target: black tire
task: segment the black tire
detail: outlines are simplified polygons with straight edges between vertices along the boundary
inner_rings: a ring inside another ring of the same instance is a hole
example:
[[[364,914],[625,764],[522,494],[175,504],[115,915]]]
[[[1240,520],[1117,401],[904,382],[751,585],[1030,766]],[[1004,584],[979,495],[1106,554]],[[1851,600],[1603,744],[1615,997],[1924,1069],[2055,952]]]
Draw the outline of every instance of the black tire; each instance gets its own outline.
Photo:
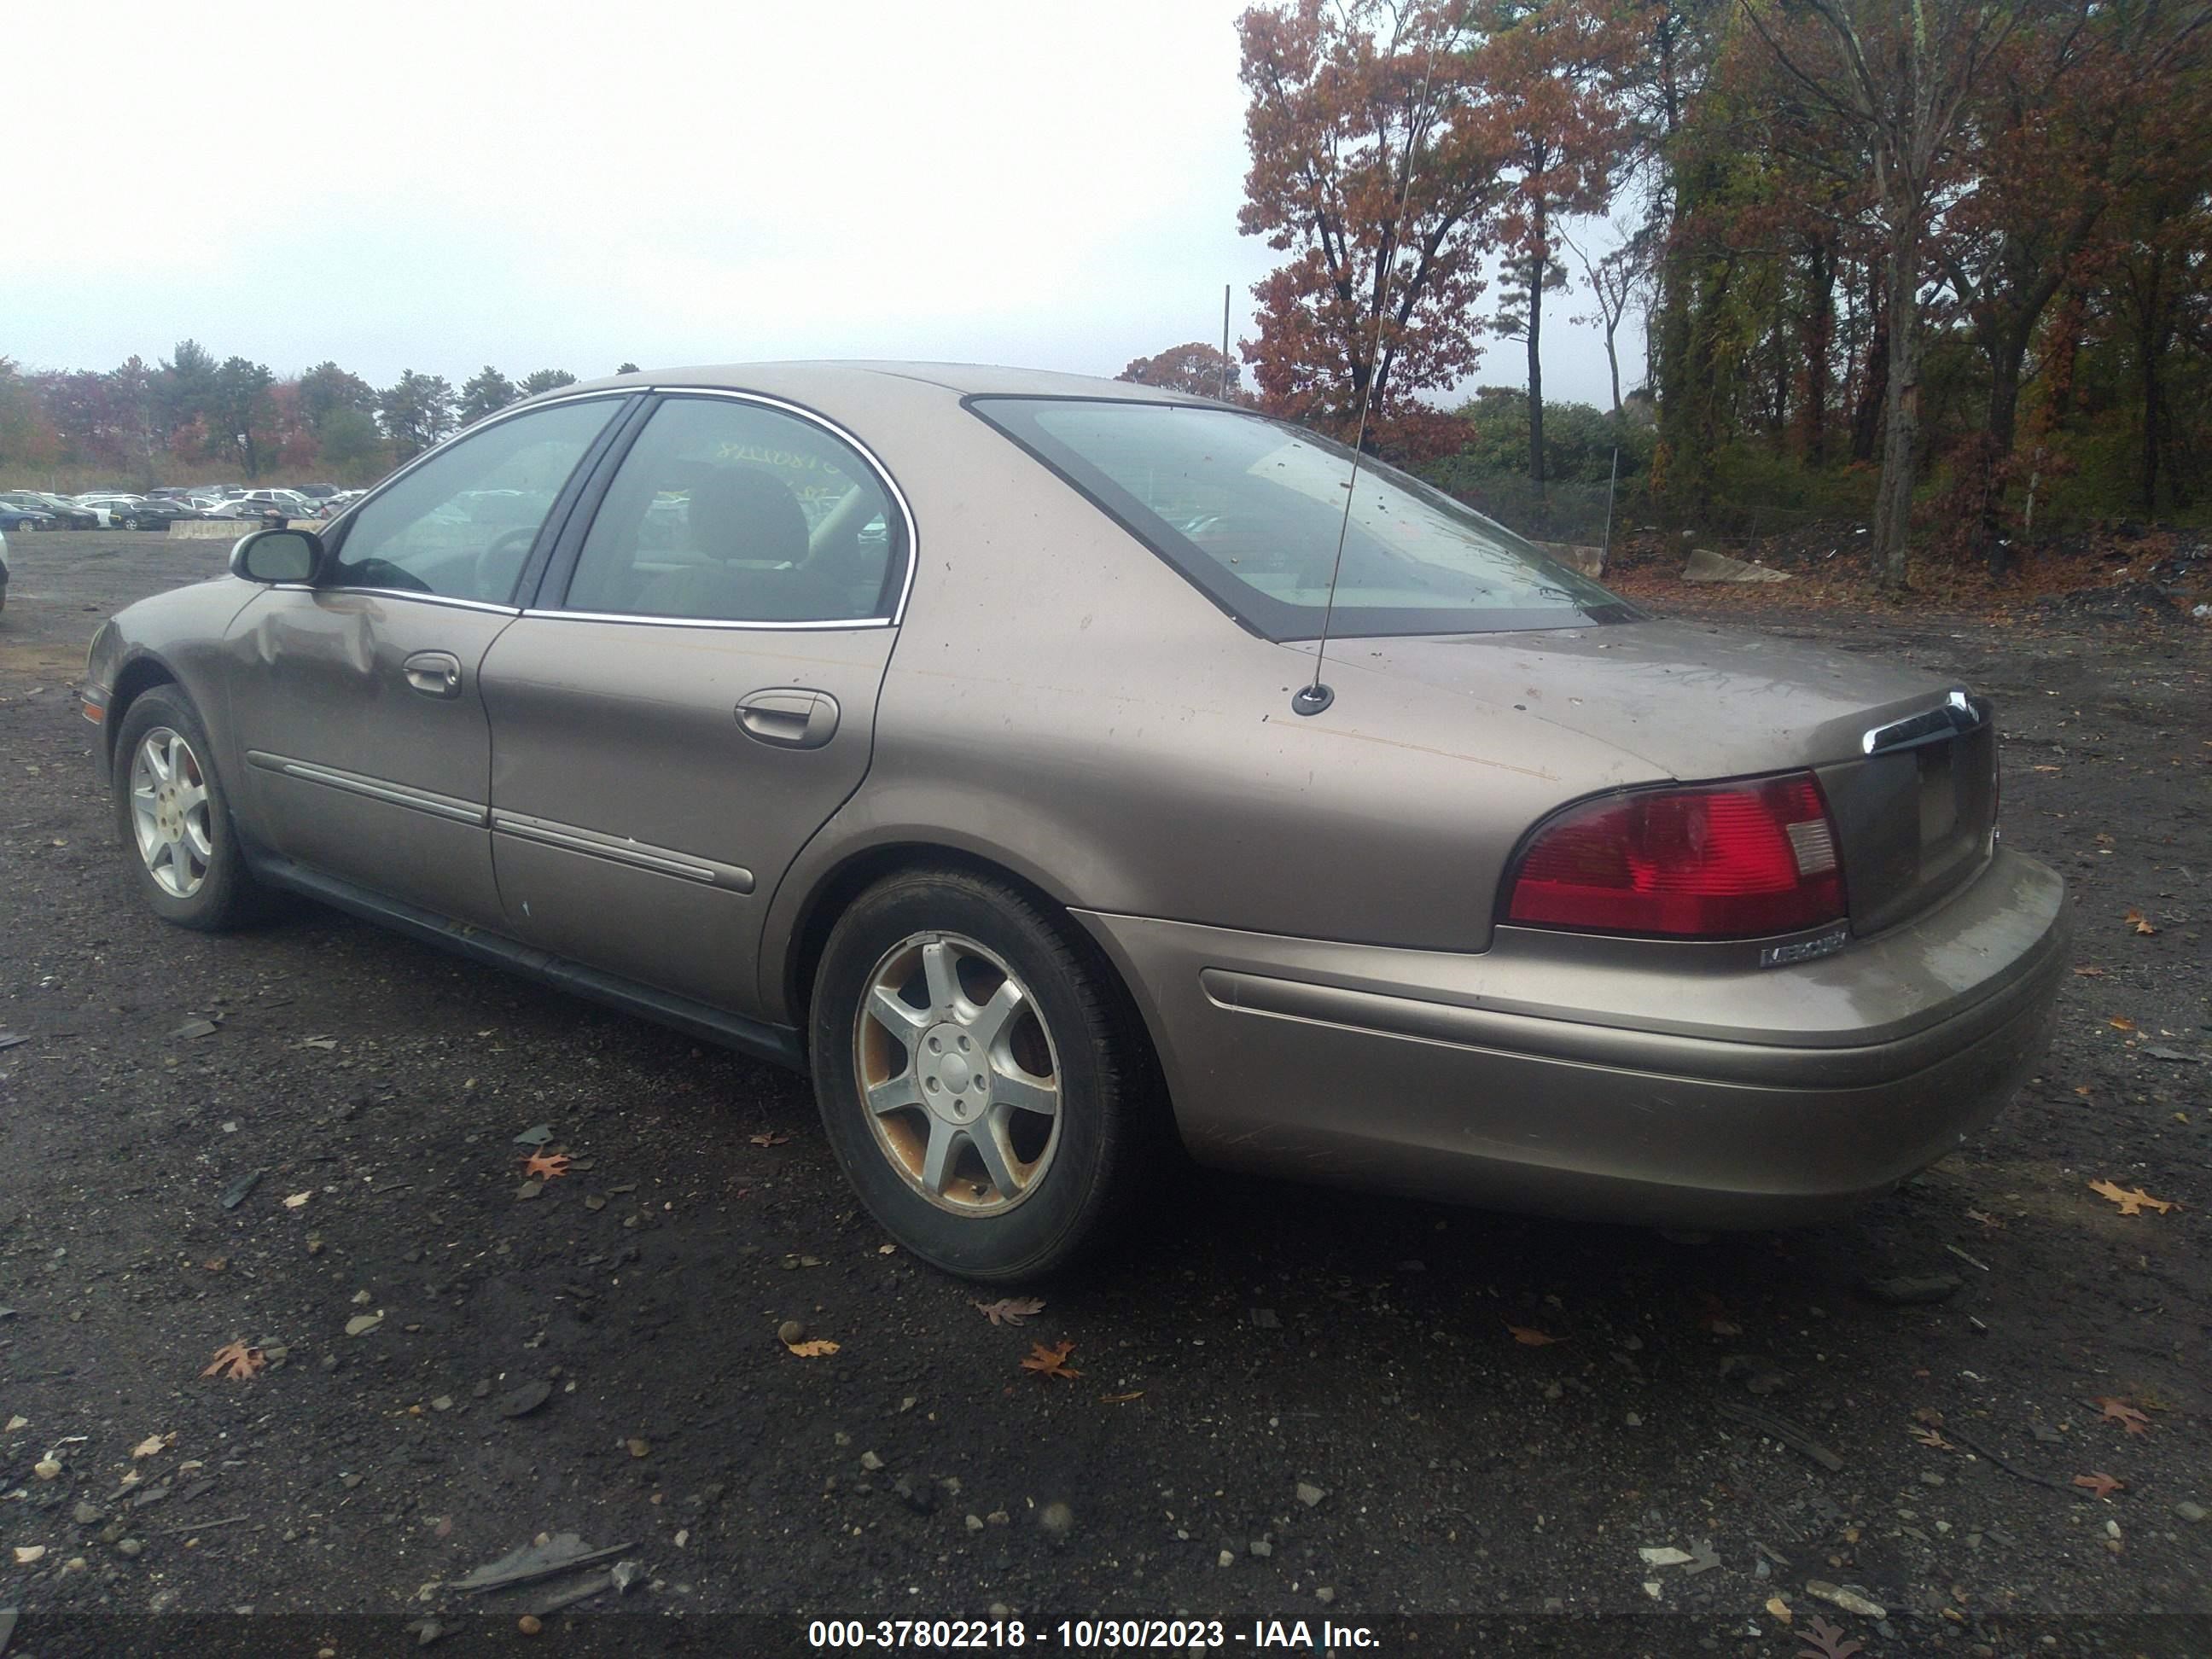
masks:
[[[918,870],[889,878],[856,899],[835,925],[818,969],[810,1010],[810,1048],[816,1091],[828,1139],[851,1182],[876,1220],[907,1249],[948,1272],[985,1282],[1033,1279],[1066,1267],[1101,1242],[1127,1196],[1140,1148],[1160,1113],[1149,1050],[1127,1000],[1100,954],[1059,919],[1008,886],[963,872]],[[957,1213],[931,1200],[896,1163],[872,1123],[860,1075],[860,1010],[881,964],[917,939],[942,933],[965,938],[996,956],[1023,987],[1048,1037],[1059,1103],[1050,1153],[1018,1201],[995,1213]]]
[[[112,797],[115,823],[137,891],[157,916],[174,925],[209,932],[226,931],[262,918],[270,907],[269,892],[256,881],[242,856],[207,732],[189,697],[175,684],[162,684],[143,692],[129,706],[116,742]],[[150,733],[170,731],[184,741],[206,792],[205,826],[210,851],[194,890],[181,894],[169,890],[155,875],[139,847],[133,798],[133,771],[140,749]]]
[[[139,527],[139,521],[136,516],[126,515],[120,521],[121,527],[127,532],[136,532]]]

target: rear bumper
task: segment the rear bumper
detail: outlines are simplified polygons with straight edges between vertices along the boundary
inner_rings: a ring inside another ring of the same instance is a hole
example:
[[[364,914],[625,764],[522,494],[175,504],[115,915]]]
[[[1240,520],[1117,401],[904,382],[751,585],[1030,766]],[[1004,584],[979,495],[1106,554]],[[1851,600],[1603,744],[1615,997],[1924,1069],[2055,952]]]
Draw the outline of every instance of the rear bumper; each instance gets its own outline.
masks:
[[[1503,927],[1488,952],[1464,956],[1329,944],[1091,913],[1083,915],[1133,987],[1157,1039],[1185,1140],[1202,1160],[1279,1174],[1486,1205],[1642,1223],[1756,1227],[1814,1219],[1877,1194],[1949,1152],[1996,1112],[2042,1056],[2070,927],[2062,880],[2041,864],[2001,849],[1981,875],[1933,912],[1824,959],[1760,970],[1754,947],[1658,945]]]

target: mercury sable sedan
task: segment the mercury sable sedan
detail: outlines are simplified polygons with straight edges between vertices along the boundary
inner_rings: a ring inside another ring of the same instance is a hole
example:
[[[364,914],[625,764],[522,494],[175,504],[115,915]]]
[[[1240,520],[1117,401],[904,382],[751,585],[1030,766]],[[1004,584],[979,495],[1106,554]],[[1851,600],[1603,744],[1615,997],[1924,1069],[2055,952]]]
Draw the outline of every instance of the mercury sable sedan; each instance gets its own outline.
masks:
[[[1199,1161],[1378,1189],[1634,1222],[1755,1227],[1822,1216],[1880,1193],[1956,1146],[2000,1108],[2042,1050],[2068,927],[2060,878],[1997,841],[1996,738],[1990,704],[1964,686],[1905,669],[1648,616],[1414,479],[1260,414],[1131,385],[974,367],[854,363],[690,368],[571,386],[485,420],[415,461],[317,533],[269,529],[239,541],[226,576],[137,602],[100,629],[84,688],[131,871],[156,915],[194,928],[228,927],[283,889],[811,1073],[830,1144],[890,1236],[956,1273],[1005,1279],[1052,1268],[1153,1194],[1178,1139]]]

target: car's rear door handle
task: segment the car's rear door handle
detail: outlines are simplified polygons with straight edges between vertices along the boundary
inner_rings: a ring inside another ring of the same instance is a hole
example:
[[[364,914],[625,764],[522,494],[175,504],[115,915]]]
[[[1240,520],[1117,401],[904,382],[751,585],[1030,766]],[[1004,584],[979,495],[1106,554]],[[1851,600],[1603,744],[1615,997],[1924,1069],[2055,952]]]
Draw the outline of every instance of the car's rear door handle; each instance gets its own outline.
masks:
[[[402,663],[403,673],[412,690],[439,699],[456,699],[460,694],[462,676],[460,663],[453,654],[440,651],[424,651],[413,653]]]
[[[826,692],[801,688],[781,687],[757,690],[740,700],[734,710],[738,722],[750,737],[774,746],[809,750],[826,745],[836,730],[841,713],[836,699]]]

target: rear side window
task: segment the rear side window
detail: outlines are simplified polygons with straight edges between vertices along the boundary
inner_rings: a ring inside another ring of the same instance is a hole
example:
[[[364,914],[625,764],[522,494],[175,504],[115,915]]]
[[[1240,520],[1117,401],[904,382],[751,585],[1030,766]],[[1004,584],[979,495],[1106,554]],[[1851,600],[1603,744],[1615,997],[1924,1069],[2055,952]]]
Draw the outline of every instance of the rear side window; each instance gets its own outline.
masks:
[[[970,401],[975,412],[1060,473],[1223,606],[1261,635],[1279,641],[1316,637],[1322,632],[1341,527],[1344,555],[1335,583],[1334,632],[1340,635],[1419,635],[1563,628],[1634,618],[1634,608],[1549,558],[1533,544],[1395,468],[1363,458],[1347,526],[1345,509],[1352,452],[1314,434],[1253,414],[1182,405],[1100,400],[983,398]]]
[[[678,398],[662,403],[623,459],[581,548],[563,605],[571,611],[675,620],[830,624],[889,617],[906,557],[899,519],[877,473],[852,447],[826,428],[787,410],[732,398]]]

